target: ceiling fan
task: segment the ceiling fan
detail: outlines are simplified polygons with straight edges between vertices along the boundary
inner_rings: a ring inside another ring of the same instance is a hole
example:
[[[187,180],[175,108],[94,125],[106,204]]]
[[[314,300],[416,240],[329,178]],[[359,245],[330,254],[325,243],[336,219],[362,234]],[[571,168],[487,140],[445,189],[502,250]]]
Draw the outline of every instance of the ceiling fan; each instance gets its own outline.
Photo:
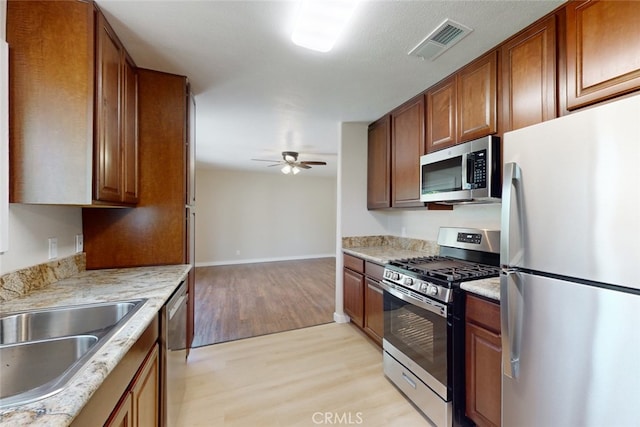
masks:
[[[282,151],[282,160],[250,159],[256,161],[272,162],[273,164],[266,166],[271,167],[282,165],[281,171],[285,174],[291,173],[295,174],[299,173],[301,169],[310,169],[312,165],[326,165],[326,162],[322,161],[298,161],[298,157],[299,153],[292,151]]]

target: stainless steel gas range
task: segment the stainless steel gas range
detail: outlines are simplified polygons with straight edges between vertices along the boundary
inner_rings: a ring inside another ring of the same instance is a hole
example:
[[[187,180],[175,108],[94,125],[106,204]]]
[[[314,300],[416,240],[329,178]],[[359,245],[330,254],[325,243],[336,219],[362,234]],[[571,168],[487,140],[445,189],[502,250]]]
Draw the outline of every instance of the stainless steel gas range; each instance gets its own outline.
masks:
[[[462,228],[443,228],[439,230],[438,243],[440,247],[439,256],[424,257],[392,261],[386,265],[382,285],[384,292],[384,320],[383,357],[384,373],[423,413],[437,427],[464,426],[464,296],[459,284],[469,281],[499,276],[499,231]]]

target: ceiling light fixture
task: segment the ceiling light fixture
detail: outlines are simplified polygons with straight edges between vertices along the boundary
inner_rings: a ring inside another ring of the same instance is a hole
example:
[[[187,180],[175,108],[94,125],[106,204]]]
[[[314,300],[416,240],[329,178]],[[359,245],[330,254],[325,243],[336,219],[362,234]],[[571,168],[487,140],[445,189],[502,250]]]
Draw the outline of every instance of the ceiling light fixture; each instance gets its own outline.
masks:
[[[302,170],[296,166],[295,165],[292,169],[292,171],[295,176],[297,174]]]
[[[292,169],[292,167],[288,164],[287,164],[283,166],[281,170],[282,173],[287,174],[291,173]]]
[[[298,10],[293,32],[291,38],[296,45],[320,52],[327,52],[331,50],[352,15],[360,0],[333,0],[329,1],[307,0],[301,0]]]

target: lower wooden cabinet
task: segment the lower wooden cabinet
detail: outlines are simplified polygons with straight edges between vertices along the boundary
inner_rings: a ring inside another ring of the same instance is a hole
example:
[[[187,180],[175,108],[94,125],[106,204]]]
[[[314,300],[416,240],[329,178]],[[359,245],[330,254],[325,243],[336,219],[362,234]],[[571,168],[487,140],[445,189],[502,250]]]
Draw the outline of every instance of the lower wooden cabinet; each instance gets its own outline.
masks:
[[[155,427],[160,425],[159,414],[160,391],[159,384],[160,377],[159,364],[159,354],[158,345],[156,344],[151,351],[129,388],[122,398],[118,405],[105,425],[111,427],[121,426],[144,427]]]
[[[384,266],[344,253],[343,290],[344,312],[351,317],[351,322],[363,330],[373,341],[382,347],[382,339],[384,331],[383,314],[383,291],[379,284],[383,277]]]
[[[131,427],[133,418],[132,413],[132,398],[131,393],[126,393],[112,414],[110,418],[104,426],[111,427]]]
[[[131,388],[133,419],[133,426],[145,427],[160,426],[160,369],[158,344],[156,344],[140,371]]]
[[[362,328],[363,327],[364,311],[363,290],[364,292],[364,276],[357,272],[345,268],[343,272],[343,286],[344,308],[345,313],[351,318],[351,322]]]
[[[372,339],[381,345],[384,332],[383,303],[383,291],[378,282],[367,277],[364,298],[364,329]]]
[[[500,313],[499,304],[470,295],[466,296],[465,332],[466,358],[465,364],[466,400],[465,404],[466,414],[477,426],[501,426],[501,354]]]

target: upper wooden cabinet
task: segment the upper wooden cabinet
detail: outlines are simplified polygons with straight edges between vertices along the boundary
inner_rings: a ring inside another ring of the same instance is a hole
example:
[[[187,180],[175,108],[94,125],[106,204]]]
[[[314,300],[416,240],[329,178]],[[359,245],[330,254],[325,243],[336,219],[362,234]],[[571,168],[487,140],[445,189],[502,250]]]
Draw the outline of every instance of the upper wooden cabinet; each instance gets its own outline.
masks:
[[[457,100],[456,79],[455,75],[444,80],[428,90],[426,93],[427,103],[427,128],[426,151],[430,152],[454,145],[457,141],[457,109],[456,104]]]
[[[552,15],[546,19],[528,28],[503,44],[500,50],[501,63],[502,101],[501,105],[502,119],[502,130],[506,132],[549,120],[557,117],[556,87],[556,16]]]
[[[187,233],[192,232],[187,221],[188,215],[185,206],[187,183],[187,150],[189,95],[187,77],[138,68],[139,135],[140,143],[140,170],[145,179],[141,181],[140,198],[137,209],[101,209],[89,208],[83,209],[83,230],[87,269],[91,269],[168,264],[180,264],[188,262],[189,247]]]
[[[567,108],[570,110],[636,90],[640,88],[640,54],[638,54],[638,42],[640,38],[640,1],[609,1],[591,0],[583,2],[569,2],[566,7],[566,30]]]
[[[9,0],[7,6],[7,40],[10,45],[10,201],[17,203],[66,204],[77,205],[106,204],[135,204],[137,196],[135,72],[135,65],[129,57],[126,61],[126,52],[104,18],[92,2],[72,1],[31,1]]]
[[[457,76],[457,126],[458,142],[468,141],[492,134],[497,132],[497,50],[492,52],[476,60],[462,69]]]
[[[391,149],[390,115],[387,115],[368,126],[368,151],[367,156],[368,160],[367,167],[367,208],[372,209],[389,208],[391,205],[390,193],[391,189],[390,181]]]
[[[391,185],[392,207],[410,207],[425,206],[420,200],[420,173],[419,166],[420,156],[424,154],[425,150],[424,96],[421,94],[391,112]]]
[[[426,114],[427,118],[426,152],[431,152],[498,132],[497,131],[497,51],[493,51],[488,54],[474,61],[453,75],[447,78],[431,88],[426,92],[427,102]]]

